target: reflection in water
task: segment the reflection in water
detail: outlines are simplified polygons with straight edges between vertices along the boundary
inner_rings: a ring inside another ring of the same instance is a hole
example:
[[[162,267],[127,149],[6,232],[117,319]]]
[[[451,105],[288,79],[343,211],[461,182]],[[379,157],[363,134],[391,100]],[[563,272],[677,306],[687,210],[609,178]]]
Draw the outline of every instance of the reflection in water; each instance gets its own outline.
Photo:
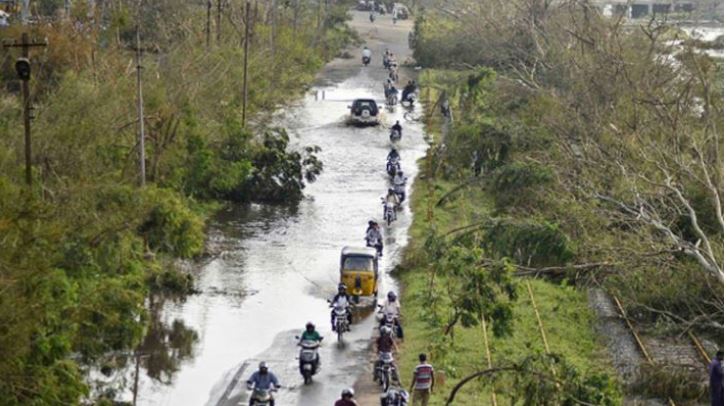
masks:
[[[150,321],[147,333],[139,348],[139,353],[143,355],[141,359],[142,365],[146,370],[149,377],[164,384],[171,384],[173,375],[180,369],[181,362],[192,357],[194,348],[199,339],[197,332],[186,326],[182,320],[176,318],[170,326],[161,319],[161,312],[165,299],[157,300],[153,296],[150,300]]]

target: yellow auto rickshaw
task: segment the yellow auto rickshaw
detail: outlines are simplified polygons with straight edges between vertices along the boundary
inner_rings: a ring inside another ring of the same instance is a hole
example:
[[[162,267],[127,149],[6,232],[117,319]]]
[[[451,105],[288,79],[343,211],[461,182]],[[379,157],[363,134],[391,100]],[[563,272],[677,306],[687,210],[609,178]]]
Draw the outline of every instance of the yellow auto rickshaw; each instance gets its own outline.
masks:
[[[352,296],[354,302],[358,303],[361,296],[377,296],[378,290],[378,258],[376,250],[372,248],[356,247],[344,247],[341,253],[340,270],[340,282],[346,285],[348,295]]]

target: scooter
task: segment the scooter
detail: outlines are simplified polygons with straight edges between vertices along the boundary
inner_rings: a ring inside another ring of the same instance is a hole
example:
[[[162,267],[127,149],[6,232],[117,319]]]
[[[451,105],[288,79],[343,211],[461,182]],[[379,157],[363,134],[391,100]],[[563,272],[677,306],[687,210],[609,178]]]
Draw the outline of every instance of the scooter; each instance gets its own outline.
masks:
[[[396,142],[400,141],[402,137],[401,132],[402,131],[392,129],[389,135],[390,141],[395,143]]]
[[[362,62],[364,66],[368,66],[371,60],[371,58],[367,56],[363,56],[362,58]]]
[[[312,376],[317,373],[319,364],[318,351],[320,344],[318,341],[304,340],[298,344],[301,348],[299,355],[300,367],[300,372],[304,379],[304,383],[308,384],[312,382]],[[296,336],[296,340],[300,338]]]

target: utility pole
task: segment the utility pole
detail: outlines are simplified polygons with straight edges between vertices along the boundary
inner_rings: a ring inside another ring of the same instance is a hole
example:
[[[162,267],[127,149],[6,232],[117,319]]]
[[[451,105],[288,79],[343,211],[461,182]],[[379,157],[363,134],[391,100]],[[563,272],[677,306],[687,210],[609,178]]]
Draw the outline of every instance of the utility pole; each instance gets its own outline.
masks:
[[[16,60],[15,69],[22,83],[23,107],[24,136],[25,148],[25,172],[26,182],[29,187],[32,185],[32,157],[31,134],[31,112],[32,108],[30,98],[29,82],[31,75],[31,69],[29,57],[29,49],[32,47],[44,47],[48,45],[44,42],[30,42],[28,34],[24,32],[22,34],[20,43],[5,44],[4,47],[8,48],[19,47],[22,49],[22,56]]]
[[[206,45],[208,51],[210,46],[211,26],[211,18],[212,0],[207,0],[207,9],[206,30],[205,29],[206,36]]]
[[[140,32],[139,25],[137,21],[136,28],[136,67],[137,73],[136,77],[137,93],[137,108],[139,135],[138,143],[139,145],[139,158],[140,180],[140,186],[145,186],[146,171],[145,164],[145,139],[144,116],[143,103],[142,80],[141,49]]]
[[[221,38],[221,18],[223,3],[222,5],[222,0],[217,0],[217,5],[216,26],[216,40],[219,45]]]
[[[250,27],[251,23],[250,16],[250,4],[249,0],[247,0],[245,6],[245,29],[244,52],[244,62],[243,85],[243,95],[242,118],[242,123],[243,127],[246,127],[246,114],[248,98],[248,57],[249,47]]]

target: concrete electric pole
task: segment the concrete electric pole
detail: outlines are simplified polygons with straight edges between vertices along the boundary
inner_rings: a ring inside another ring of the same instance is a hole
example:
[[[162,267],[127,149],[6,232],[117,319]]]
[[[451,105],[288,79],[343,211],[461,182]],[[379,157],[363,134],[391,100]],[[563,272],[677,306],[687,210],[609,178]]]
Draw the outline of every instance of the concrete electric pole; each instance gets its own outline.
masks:
[[[47,46],[47,42],[30,42],[29,37],[27,33],[22,33],[20,44],[16,41],[11,44],[5,44],[4,47],[9,48],[18,47],[22,49],[22,56],[16,60],[15,66],[18,76],[22,83],[23,107],[24,134],[25,146],[25,175],[28,186],[32,186],[32,155],[31,132],[31,112],[32,108],[30,98],[29,81],[31,77],[31,67],[29,57],[29,49],[32,47],[43,47]]]

